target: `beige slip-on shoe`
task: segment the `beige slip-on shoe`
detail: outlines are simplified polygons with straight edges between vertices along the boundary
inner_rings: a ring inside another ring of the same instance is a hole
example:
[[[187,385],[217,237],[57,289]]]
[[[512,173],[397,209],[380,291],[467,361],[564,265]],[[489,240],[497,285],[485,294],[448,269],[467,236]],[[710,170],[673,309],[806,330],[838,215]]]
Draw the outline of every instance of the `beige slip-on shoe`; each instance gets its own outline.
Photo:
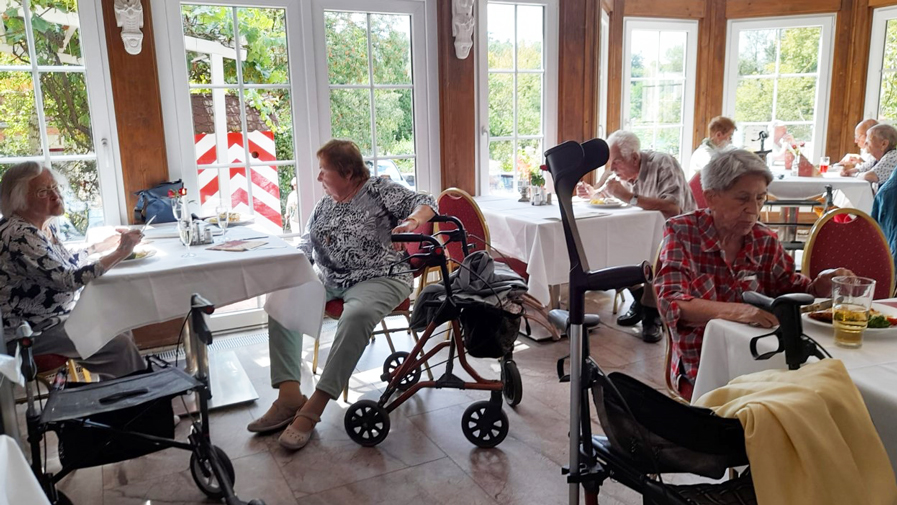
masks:
[[[292,424],[283,431],[278,440],[282,447],[292,450],[298,450],[302,448],[307,444],[311,437],[314,427],[306,433],[293,428]],[[298,412],[295,417],[303,417],[312,421],[316,424],[321,420],[320,416],[314,414],[302,412]]]
[[[247,430],[254,433],[263,433],[277,430],[291,423],[298,411],[306,402],[308,398],[303,395],[301,401],[297,407],[289,407],[279,400],[275,400],[273,404],[265,414],[247,425]]]

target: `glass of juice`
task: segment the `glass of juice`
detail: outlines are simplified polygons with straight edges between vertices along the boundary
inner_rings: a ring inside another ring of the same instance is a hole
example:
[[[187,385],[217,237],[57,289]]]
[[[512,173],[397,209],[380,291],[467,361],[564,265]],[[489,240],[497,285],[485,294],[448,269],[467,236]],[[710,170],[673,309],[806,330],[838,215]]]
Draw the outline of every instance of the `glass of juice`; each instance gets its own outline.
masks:
[[[852,348],[858,348],[862,346],[863,333],[867,326],[876,281],[871,278],[839,276],[832,279],[833,316],[834,338],[837,346]]]
[[[820,173],[827,173],[828,170],[830,166],[830,157],[826,156],[822,156],[820,160],[820,164],[819,169]]]

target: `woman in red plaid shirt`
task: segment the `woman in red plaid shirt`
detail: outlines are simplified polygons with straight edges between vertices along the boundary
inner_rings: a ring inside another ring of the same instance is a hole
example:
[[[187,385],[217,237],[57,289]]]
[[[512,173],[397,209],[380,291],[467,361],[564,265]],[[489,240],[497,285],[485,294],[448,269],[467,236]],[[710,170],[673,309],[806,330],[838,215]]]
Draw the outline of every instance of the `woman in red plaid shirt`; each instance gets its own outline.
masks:
[[[831,278],[837,275],[853,275],[846,269],[825,270],[814,280],[795,272],[793,260],[783,249],[774,232],[758,221],[761,209],[767,199],[767,187],[774,176],[761,159],[749,151],[737,150],[717,156],[700,174],[708,208],[671,218],[666,224],[655,285],[658,295],[660,313],[672,334],[672,357],[670,374],[683,397],[690,399],[698,368],[705,324],[712,319],[723,319],[764,327],[773,327],[778,323],[774,315],[742,302],[742,294],[746,291],[756,291],[772,297],[791,292],[807,292],[819,297],[829,297],[831,293]]]

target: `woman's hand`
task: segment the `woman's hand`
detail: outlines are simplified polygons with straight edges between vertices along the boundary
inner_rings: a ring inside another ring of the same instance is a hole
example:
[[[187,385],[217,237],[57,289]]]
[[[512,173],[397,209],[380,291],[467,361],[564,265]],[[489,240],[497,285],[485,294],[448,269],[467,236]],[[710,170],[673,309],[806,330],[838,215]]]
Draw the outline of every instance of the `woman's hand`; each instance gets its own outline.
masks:
[[[777,318],[771,313],[763,310],[751,305],[742,303],[733,304],[731,317],[725,318],[733,321],[766,328],[771,328],[779,324]]]
[[[595,192],[594,187],[587,183],[583,182],[579,182],[576,187],[576,194],[581,198],[590,199]]]
[[[850,177],[854,175],[858,172],[858,169],[854,168],[849,168],[845,166],[846,167],[843,167],[839,173],[840,176],[845,177]]]
[[[116,252],[123,253],[125,258],[126,257],[131,254],[136,246],[140,243],[143,237],[143,233],[139,229],[129,230],[121,233],[119,237],[119,243]]]
[[[391,233],[393,234],[410,233],[417,229],[420,225],[416,218],[410,217],[402,221],[399,225],[394,228]],[[397,242],[392,244],[396,251],[401,251],[404,247],[404,243]]]
[[[845,268],[838,268],[836,269],[829,269],[821,271],[810,285],[808,292],[818,298],[830,298],[832,294],[832,278],[838,276],[856,276],[853,272]]]

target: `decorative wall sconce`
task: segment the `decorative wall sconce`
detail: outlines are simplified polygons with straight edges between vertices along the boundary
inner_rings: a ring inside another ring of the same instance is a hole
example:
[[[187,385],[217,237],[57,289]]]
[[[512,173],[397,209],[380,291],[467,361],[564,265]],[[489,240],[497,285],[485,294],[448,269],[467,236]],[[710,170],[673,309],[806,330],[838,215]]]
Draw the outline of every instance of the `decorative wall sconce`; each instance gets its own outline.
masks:
[[[454,45],[457,58],[464,59],[468,57],[472,44],[473,31],[475,22],[473,15],[474,0],[452,0],[452,34],[454,38]]]
[[[117,26],[122,28],[121,35],[125,49],[130,55],[136,55],[140,53],[142,49],[143,34],[141,30],[144,26],[143,11],[141,0],[114,0],[114,8]]]

